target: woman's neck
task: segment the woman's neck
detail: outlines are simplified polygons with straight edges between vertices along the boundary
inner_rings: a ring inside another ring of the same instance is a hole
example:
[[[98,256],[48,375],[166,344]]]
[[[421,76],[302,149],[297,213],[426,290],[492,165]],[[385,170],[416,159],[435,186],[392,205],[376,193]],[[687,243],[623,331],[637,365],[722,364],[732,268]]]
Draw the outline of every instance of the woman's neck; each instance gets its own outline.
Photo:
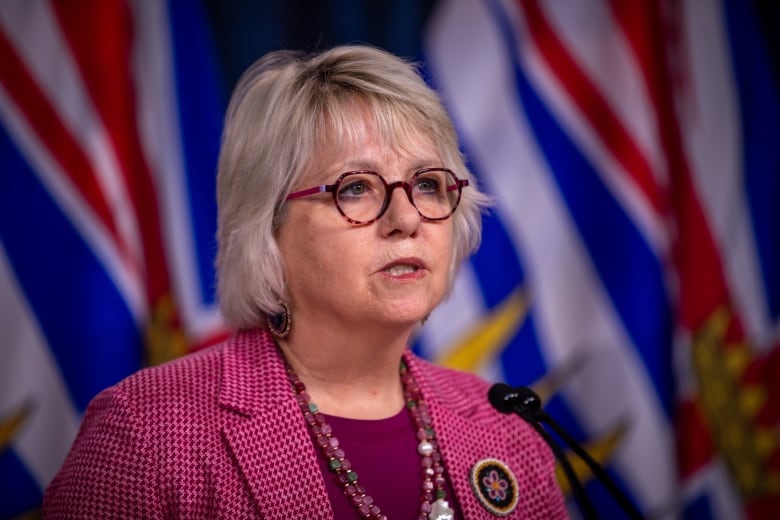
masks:
[[[324,414],[360,419],[377,419],[389,417],[399,412],[403,405],[403,395],[399,375],[399,365],[412,329],[376,330],[362,332],[350,328],[347,335],[342,330],[330,331],[320,328],[313,330],[298,322],[288,338],[278,341],[286,360],[305,385],[312,400]]]

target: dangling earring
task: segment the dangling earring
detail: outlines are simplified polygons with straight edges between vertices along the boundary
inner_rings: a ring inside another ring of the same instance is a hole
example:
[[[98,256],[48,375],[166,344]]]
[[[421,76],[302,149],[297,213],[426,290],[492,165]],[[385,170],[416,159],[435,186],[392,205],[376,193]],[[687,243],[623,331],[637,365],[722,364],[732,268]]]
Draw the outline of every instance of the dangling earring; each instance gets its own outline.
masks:
[[[287,337],[290,331],[291,323],[290,311],[288,306],[283,301],[278,301],[282,308],[280,313],[273,315],[267,315],[267,325],[272,335],[280,339]]]
[[[430,314],[427,315],[421,319],[420,324],[422,326],[424,326],[428,320],[430,316]]]

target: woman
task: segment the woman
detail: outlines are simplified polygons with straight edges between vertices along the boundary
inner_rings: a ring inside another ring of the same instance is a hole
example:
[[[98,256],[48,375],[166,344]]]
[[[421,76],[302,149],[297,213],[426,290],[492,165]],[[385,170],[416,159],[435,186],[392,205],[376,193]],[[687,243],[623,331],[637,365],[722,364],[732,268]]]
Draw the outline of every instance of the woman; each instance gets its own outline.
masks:
[[[90,406],[71,452],[45,495],[44,514],[53,518],[433,518],[558,518],[566,516],[550,450],[521,420],[494,412],[486,399],[488,384],[473,376],[439,368],[418,359],[407,348],[412,333],[446,295],[461,261],[479,244],[481,209],[486,204],[458,153],[456,133],[440,101],[409,64],[381,50],[347,45],[311,57],[282,50],[263,57],[244,74],[233,96],[226,120],[218,172],[218,289],[224,318],[237,332],[221,345],[136,374],[99,395]]]

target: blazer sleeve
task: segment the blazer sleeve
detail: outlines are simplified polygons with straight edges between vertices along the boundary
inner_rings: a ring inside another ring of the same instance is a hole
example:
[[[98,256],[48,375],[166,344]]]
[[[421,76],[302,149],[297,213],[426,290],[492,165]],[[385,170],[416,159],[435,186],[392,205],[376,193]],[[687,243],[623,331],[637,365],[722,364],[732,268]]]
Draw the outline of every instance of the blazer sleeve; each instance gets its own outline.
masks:
[[[89,405],[78,434],[62,467],[45,491],[42,510],[44,518],[61,519],[105,519],[136,518],[155,519],[163,516],[157,493],[158,474],[152,447],[153,442],[149,428],[144,428],[142,419],[130,402],[118,387],[112,387],[99,394]]]

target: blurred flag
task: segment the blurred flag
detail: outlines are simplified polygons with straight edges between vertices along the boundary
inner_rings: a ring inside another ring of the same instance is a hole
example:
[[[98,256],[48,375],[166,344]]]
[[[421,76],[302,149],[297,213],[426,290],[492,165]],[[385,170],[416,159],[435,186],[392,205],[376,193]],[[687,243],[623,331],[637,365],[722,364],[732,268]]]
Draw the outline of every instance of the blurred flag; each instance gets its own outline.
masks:
[[[592,449],[646,514],[652,517],[719,518],[776,518],[780,509],[780,272],[780,100],[757,21],[749,3],[689,0],[678,2],[596,0],[592,1],[452,0],[440,4],[427,33],[426,58],[432,82],[439,88],[454,118],[473,169],[498,205],[487,219],[482,249],[462,271],[451,297],[422,330],[418,346],[426,356],[515,384],[533,383],[552,399],[547,408]],[[591,480],[587,487],[604,519],[622,517],[601,486]]]
[[[111,0],[47,1],[10,0],[0,4],[0,517],[6,518],[34,508],[66,455],[88,401],[99,391],[148,363],[163,361],[216,339],[222,334],[213,296],[213,270],[215,215],[214,185],[223,99],[216,86],[217,77],[200,5],[182,0],[159,2]]]

